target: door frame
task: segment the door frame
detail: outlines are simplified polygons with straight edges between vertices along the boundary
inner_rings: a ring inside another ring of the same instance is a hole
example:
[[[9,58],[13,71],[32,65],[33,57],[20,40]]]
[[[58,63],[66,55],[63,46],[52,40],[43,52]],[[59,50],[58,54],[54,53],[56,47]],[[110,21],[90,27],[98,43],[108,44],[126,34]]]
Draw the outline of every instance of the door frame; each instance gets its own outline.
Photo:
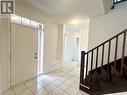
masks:
[[[9,45],[10,46],[10,88],[12,86],[12,24],[17,24],[18,23],[10,22]],[[39,34],[39,31],[41,32],[43,32],[43,47],[44,47],[44,31],[38,29],[37,31],[38,31]],[[37,70],[36,70],[36,76],[35,77],[37,77],[38,75],[40,75],[40,74],[38,74],[38,63],[36,65]],[[31,28],[33,27],[25,26],[26,25],[18,24],[19,25]],[[44,55],[43,58],[44,58]],[[44,49],[43,50],[44,51]],[[44,52],[43,53],[44,54]],[[43,64],[44,65],[44,64]],[[42,74],[42,73],[41,74]]]

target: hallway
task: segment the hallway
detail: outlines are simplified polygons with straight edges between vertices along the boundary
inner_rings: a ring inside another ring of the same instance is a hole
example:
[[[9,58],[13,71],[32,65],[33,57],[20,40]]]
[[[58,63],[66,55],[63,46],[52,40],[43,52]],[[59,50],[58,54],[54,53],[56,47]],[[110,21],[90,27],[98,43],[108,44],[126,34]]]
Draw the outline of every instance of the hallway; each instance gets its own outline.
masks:
[[[70,62],[65,64],[64,63],[63,67],[60,68],[50,73],[43,75],[41,75],[33,79],[26,81],[21,84],[15,86],[8,90],[9,91],[4,92],[4,95],[88,95],[85,92],[79,91],[79,67],[78,63],[74,62]]]

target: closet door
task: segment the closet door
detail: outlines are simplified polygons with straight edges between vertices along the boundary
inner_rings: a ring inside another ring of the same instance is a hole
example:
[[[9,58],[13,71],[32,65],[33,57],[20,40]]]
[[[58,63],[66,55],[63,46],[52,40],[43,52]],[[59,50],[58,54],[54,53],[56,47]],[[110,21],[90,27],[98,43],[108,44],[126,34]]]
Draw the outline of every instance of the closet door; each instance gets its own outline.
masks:
[[[37,75],[37,71],[38,55],[37,57],[38,53],[38,30],[25,26],[12,23],[11,26],[11,86],[15,85],[16,84],[20,83],[31,78],[35,77]]]

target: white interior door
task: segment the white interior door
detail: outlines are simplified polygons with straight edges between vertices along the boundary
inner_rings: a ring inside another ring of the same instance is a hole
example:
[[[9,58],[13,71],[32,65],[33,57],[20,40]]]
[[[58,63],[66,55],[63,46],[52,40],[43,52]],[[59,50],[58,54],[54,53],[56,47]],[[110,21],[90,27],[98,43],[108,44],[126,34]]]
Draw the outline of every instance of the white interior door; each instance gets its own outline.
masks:
[[[11,61],[11,86],[15,85],[16,84],[20,83],[31,78],[35,77],[37,74],[37,62],[38,64],[37,60],[38,42],[38,30],[25,26],[12,23],[11,28],[11,56],[12,54]]]

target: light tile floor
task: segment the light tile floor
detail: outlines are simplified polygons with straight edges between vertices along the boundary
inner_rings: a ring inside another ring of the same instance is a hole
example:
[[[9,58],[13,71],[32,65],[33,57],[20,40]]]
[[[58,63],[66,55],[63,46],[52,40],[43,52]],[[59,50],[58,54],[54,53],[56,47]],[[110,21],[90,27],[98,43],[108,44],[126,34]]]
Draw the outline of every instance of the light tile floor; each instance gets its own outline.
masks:
[[[67,63],[63,65],[64,66],[50,73],[43,75],[41,75],[37,77],[30,80],[26,81],[23,83],[15,86],[8,90],[3,93],[3,95],[88,95],[88,94],[84,92],[79,90],[79,68],[78,63],[74,62],[69,62],[71,63]]]

